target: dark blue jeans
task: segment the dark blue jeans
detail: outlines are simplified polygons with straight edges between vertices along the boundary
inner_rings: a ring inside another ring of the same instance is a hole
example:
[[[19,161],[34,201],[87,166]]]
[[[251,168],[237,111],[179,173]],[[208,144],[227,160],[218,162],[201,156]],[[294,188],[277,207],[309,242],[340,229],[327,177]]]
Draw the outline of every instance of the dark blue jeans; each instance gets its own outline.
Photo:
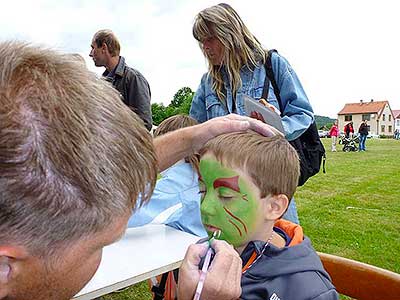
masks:
[[[359,150],[359,151],[363,151],[367,150],[365,148],[365,142],[367,138],[367,135],[363,134],[360,134]]]

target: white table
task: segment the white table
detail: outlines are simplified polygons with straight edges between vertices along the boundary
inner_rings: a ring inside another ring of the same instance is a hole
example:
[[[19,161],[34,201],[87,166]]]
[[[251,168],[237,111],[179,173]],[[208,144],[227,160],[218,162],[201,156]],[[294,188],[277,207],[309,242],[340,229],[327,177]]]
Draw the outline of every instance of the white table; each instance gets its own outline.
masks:
[[[104,248],[102,261],[95,275],[81,291],[73,299],[80,300],[92,299],[169,271],[179,267],[189,245],[196,242],[201,238],[164,225],[146,225],[146,226],[135,228],[129,228],[122,239],[118,242]]]

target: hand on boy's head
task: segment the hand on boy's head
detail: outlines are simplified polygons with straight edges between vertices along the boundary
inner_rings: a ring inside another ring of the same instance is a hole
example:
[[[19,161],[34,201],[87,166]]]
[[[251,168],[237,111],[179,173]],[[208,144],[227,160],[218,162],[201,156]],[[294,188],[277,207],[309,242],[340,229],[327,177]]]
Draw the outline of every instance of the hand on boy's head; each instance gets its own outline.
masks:
[[[240,285],[242,262],[238,254],[233,247],[224,241],[214,240],[212,246],[216,253],[214,259],[211,264],[205,282],[201,298],[211,300],[225,300],[238,299],[241,293],[241,289]],[[206,255],[207,247],[203,244],[190,245],[180,269],[180,279],[178,283],[178,300],[186,300],[193,299],[196,287],[200,278],[200,273],[199,264],[202,256]]]
[[[262,135],[269,137],[277,135],[281,135],[283,134],[271,126],[260,121],[249,117],[235,114],[230,114],[228,115],[215,118],[196,126],[198,126],[199,130],[196,130],[197,138],[195,138],[192,146],[195,151],[199,150],[207,141],[217,136],[225,133],[236,132],[240,132],[248,130],[252,130]]]

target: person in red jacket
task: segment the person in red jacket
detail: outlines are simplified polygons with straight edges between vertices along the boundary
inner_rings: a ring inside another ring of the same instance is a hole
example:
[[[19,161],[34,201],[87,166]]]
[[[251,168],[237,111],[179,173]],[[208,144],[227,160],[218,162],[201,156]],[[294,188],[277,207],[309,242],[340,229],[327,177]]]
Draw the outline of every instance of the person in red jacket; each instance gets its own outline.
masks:
[[[329,133],[330,136],[332,141],[331,151],[334,152],[336,152],[336,145],[339,134],[337,119],[332,126]]]
[[[348,123],[344,128],[344,130],[346,138],[352,138],[354,134],[353,122],[352,121]]]

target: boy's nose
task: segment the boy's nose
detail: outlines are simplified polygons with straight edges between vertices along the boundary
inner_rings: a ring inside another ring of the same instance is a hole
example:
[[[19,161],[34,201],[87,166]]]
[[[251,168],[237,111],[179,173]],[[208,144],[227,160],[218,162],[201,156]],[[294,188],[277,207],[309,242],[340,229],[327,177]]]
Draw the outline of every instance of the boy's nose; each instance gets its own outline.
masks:
[[[209,197],[205,197],[202,203],[200,208],[202,216],[203,215],[215,215],[216,213],[217,208],[216,207],[215,201],[214,201]]]

